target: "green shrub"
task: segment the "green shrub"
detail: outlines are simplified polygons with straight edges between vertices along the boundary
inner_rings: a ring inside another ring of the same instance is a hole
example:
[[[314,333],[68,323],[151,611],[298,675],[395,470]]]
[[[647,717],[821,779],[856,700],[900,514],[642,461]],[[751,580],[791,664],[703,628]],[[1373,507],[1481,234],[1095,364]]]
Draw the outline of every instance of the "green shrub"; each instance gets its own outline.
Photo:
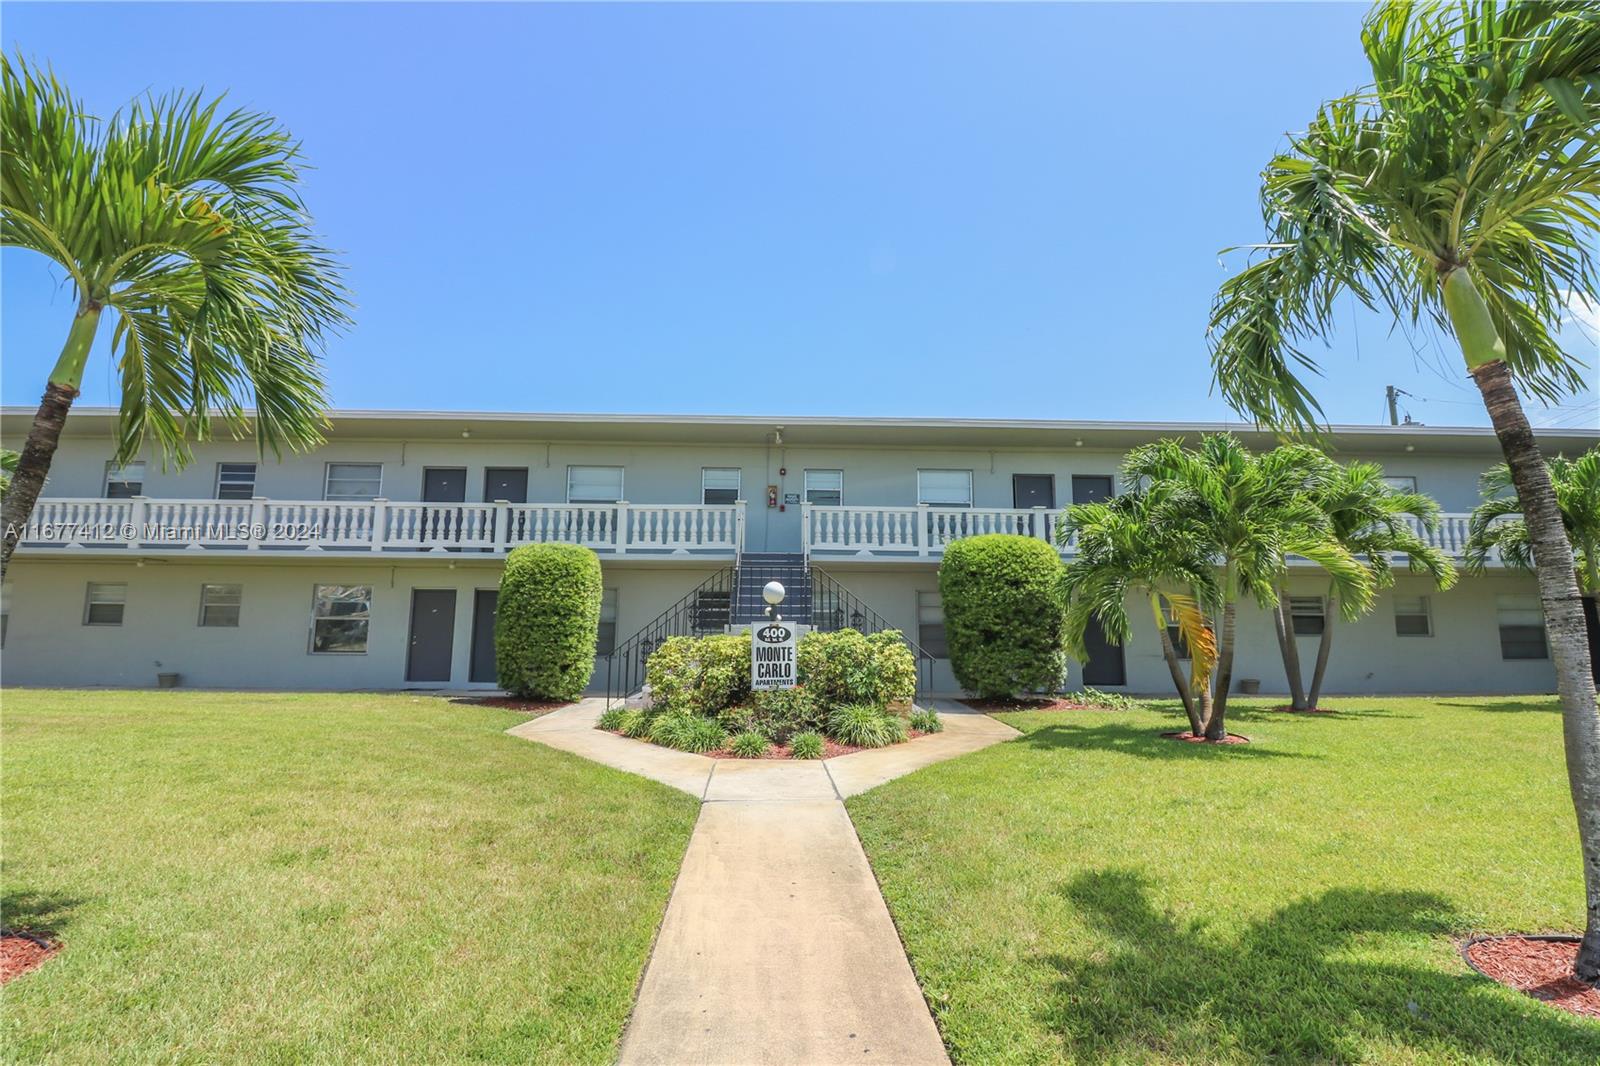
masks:
[[[876,687],[876,702],[886,705],[910,702],[915,696],[917,685],[917,660],[901,631],[890,629],[871,634],[867,639],[874,652],[874,683]]]
[[[498,684],[516,697],[530,699],[573,700],[581,696],[593,674],[602,592],[600,561],[593,551],[578,545],[543,543],[520,546],[509,553],[501,580],[496,615],[495,638]]]
[[[819,728],[822,724],[822,715],[813,698],[810,689],[803,684],[790,689],[761,690],[753,693],[746,709],[750,728],[757,730],[780,744],[796,732]]]
[[[765,754],[769,746],[769,738],[758,732],[751,731],[741,733],[733,737],[729,745],[730,752],[741,758],[759,758]]]
[[[916,685],[916,665],[914,657],[899,631],[889,629],[868,637],[853,629],[844,629],[836,632],[812,632],[801,638],[797,652],[797,665],[800,680],[820,705],[830,707],[853,703],[866,703],[881,707],[891,703],[907,702],[914,696]]]
[[[819,733],[809,731],[794,734],[790,739],[790,748],[791,756],[796,759],[818,759],[822,757],[824,752],[823,738]]]
[[[831,712],[828,719],[828,734],[839,743],[860,747],[875,748],[905,740],[906,734],[904,724],[899,717],[871,704],[857,703],[841,705]]]
[[[651,689],[653,713],[679,713],[713,716],[744,703],[750,698],[750,636],[744,634],[669,638],[651,655],[646,668],[646,680]]]
[[[625,735],[631,738],[640,739],[648,737],[652,724],[650,716],[643,709],[633,708],[626,711],[619,721],[617,728]]]
[[[922,733],[937,733],[942,731],[944,727],[937,713],[931,709],[921,708],[914,708],[911,713],[909,719],[910,728]]]
[[[605,730],[619,730],[629,709],[624,706],[619,705],[610,708],[603,712],[598,721],[598,728]]]
[[[720,748],[726,743],[727,735],[717,722],[694,715],[672,712],[655,715],[649,726],[649,739],[656,744],[688,752],[700,753]]]
[[[947,546],[938,574],[952,668],[959,685],[983,698],[1005,698],[1037,690],[1056,691],[1066,671],[1065,618],[1061,560],[1054,547],[1036,538],[1005,534],[991,534],[958,539]]]
[[[1124,694],[1099,690],[1091,687],[1087,687],[1072,695],[1078,700],[1087,705],[1115,710],[1137,710],[1144,709],[1144,704],[1140,701]]]

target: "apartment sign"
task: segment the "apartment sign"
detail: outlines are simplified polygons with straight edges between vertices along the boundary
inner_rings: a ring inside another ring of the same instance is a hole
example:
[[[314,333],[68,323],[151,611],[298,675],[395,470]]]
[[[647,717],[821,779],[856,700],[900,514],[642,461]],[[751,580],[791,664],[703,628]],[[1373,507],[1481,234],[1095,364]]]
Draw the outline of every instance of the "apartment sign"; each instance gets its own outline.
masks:
[[[753,623],[751,629],[752,642],[751,675],[752,690],[768,690],[794,688],[798,683],[796,654],[799,626],[780,620]]]

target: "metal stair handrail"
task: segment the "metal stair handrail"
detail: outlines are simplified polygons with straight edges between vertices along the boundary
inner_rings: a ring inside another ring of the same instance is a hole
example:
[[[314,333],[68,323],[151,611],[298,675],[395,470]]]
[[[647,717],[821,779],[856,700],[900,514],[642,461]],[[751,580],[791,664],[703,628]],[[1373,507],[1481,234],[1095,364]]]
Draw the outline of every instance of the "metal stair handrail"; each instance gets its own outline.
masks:
[[[649,654],[668,637],[687,635],[697,631],[695,615],[699,600],[708,592],[725,592],[729,598],[730,618],[737,580],[735,567],[726,567],[713,574],[612,650],[606,657],[607,682],[606,705],[608,710],[618,695],[626,696],[636,691],[643,683],[645,664]]]

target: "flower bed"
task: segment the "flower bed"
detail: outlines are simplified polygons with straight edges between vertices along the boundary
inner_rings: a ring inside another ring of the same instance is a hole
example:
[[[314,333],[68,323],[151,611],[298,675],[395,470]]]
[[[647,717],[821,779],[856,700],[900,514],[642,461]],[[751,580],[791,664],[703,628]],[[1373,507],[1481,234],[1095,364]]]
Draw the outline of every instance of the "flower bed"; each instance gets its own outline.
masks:
[[[681,750],[721,758],[822,758],[897,743],[942,728],[935,713],[914,708],[915,661],[897,630],[867,635],[848,629],[833,633],[809,633],[801,639],[796,655],[800,684],[791,689],[751,691],[749,635],[669,638],[648,660],[646,694],[638,706],[609,709],[599,722],[600,728]]]

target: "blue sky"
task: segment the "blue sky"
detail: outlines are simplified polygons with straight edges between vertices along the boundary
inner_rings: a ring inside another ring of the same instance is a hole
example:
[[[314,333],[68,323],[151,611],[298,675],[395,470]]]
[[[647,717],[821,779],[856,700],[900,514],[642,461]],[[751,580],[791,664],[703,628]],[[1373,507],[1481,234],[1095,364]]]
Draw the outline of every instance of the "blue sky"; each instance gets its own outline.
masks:
[[[7,48],[44,62],[103,113],[146,89],[205,88],[277,116],[298,136],[315,168],[303,189],[319,230],[347,262],[357,324],[326,352],[333,401],[339,407],[1141,419],[1227,418],[1212,389],[1203,333],[1223,247],[1257,239],[1256,176],[1270,153],[1326,99],[1367,80],[1357,42],[1361,5],[841,5],[185,4],[166,6],[7,3],[2,31]],[[1407,389],[1410,414],[1433,425],[1487,422],[1454,351],[1431,336],[1409,337],[1352,307],[1347,327],[1330,340],[1318,393],[1334,422],[1379,422],[1385,383]],[[3,401],[34,404],[71,319],[71,292],[39,257],[3,252]],[[104,342],[86,376],[85,402],[114,398],[113,372]],[[1534,419],[1543,424],[1597,424],[1592,394]],[[1568,347],[1595,364],[1595,334],[1567,329]]]

